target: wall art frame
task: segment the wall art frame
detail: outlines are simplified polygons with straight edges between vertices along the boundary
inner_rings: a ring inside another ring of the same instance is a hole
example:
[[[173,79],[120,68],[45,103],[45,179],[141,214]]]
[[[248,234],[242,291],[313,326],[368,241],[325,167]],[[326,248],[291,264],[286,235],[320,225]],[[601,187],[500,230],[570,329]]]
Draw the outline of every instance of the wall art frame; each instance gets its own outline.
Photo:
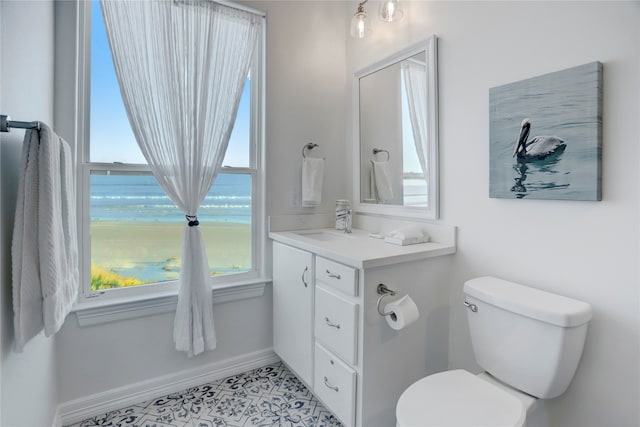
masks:
[[[602,97],[603,65],[598,61],[492,88],[489,91],[490,121],[490,198],[575,200],[598,201],[602,199]]]

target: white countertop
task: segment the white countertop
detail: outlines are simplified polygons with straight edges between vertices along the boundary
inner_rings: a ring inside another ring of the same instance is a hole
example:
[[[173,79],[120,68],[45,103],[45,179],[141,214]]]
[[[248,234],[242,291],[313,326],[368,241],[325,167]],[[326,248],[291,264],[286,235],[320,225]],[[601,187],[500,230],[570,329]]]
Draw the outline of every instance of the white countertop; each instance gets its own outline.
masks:
[[[381,239],[370,237],[368,231],[355,229],[349,234],[329,228],[322,229],[286,231],[269,231],[269,237],[273,240],[315,253],[319,255],[356,268],[364,269],[412,261],[456,253],[455,239],[450,243],[429,242],[404,246],[400,246],[388,243]],[[310,237],[314,235],[322,234],[328,237],[327,240]]]

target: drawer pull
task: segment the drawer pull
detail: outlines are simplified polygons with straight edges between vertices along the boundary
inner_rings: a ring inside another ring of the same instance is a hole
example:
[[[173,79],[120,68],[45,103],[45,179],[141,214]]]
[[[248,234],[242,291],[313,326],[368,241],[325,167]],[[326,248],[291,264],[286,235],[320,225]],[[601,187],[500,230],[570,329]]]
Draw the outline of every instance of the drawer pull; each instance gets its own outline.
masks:
[[[305,266],[305,268],[302,274],[301,279],[305,287],[308,287],[308,284],[305,279],[305,274],[308,270],[308,266]]]
[[[333,327],[337,329],[340,329],[340,324],[332,323],[328,317],[325,317],[325,321],[328,326]]]
[[[326,387],[336,392],[339,392],[339,388],[336,386],[331,385],[328,381],[328,379],[325,375],[324,379],[324,383]]]
[[[341,279],[341,275],[338,273],[333,273],[328,269],[327,268],[326,273],[329,277],[338,279],[339,280]]]

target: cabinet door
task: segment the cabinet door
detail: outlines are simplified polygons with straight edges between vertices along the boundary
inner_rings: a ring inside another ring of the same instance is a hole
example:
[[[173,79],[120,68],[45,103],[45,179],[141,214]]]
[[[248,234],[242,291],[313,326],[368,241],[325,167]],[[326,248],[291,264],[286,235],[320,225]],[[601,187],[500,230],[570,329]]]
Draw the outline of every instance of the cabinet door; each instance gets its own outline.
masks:
[[[312,356],[313,350],[313,292],[314,286],[313,257],[311,253],[278,243],[273,242],[273,307],[274,351],[308,386],[313,386]]]

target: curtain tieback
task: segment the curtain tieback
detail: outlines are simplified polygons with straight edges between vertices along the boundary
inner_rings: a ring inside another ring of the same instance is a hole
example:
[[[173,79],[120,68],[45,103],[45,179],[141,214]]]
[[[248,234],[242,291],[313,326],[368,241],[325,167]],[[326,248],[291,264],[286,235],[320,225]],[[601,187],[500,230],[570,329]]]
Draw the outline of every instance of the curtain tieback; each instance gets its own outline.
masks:
[[[193,215],[194,216],[189,215],[185,215],[186,218],[188,222],[188,226],[191,227],[200,225],[199,224],[199,220],[198,222],[197,216]]]

